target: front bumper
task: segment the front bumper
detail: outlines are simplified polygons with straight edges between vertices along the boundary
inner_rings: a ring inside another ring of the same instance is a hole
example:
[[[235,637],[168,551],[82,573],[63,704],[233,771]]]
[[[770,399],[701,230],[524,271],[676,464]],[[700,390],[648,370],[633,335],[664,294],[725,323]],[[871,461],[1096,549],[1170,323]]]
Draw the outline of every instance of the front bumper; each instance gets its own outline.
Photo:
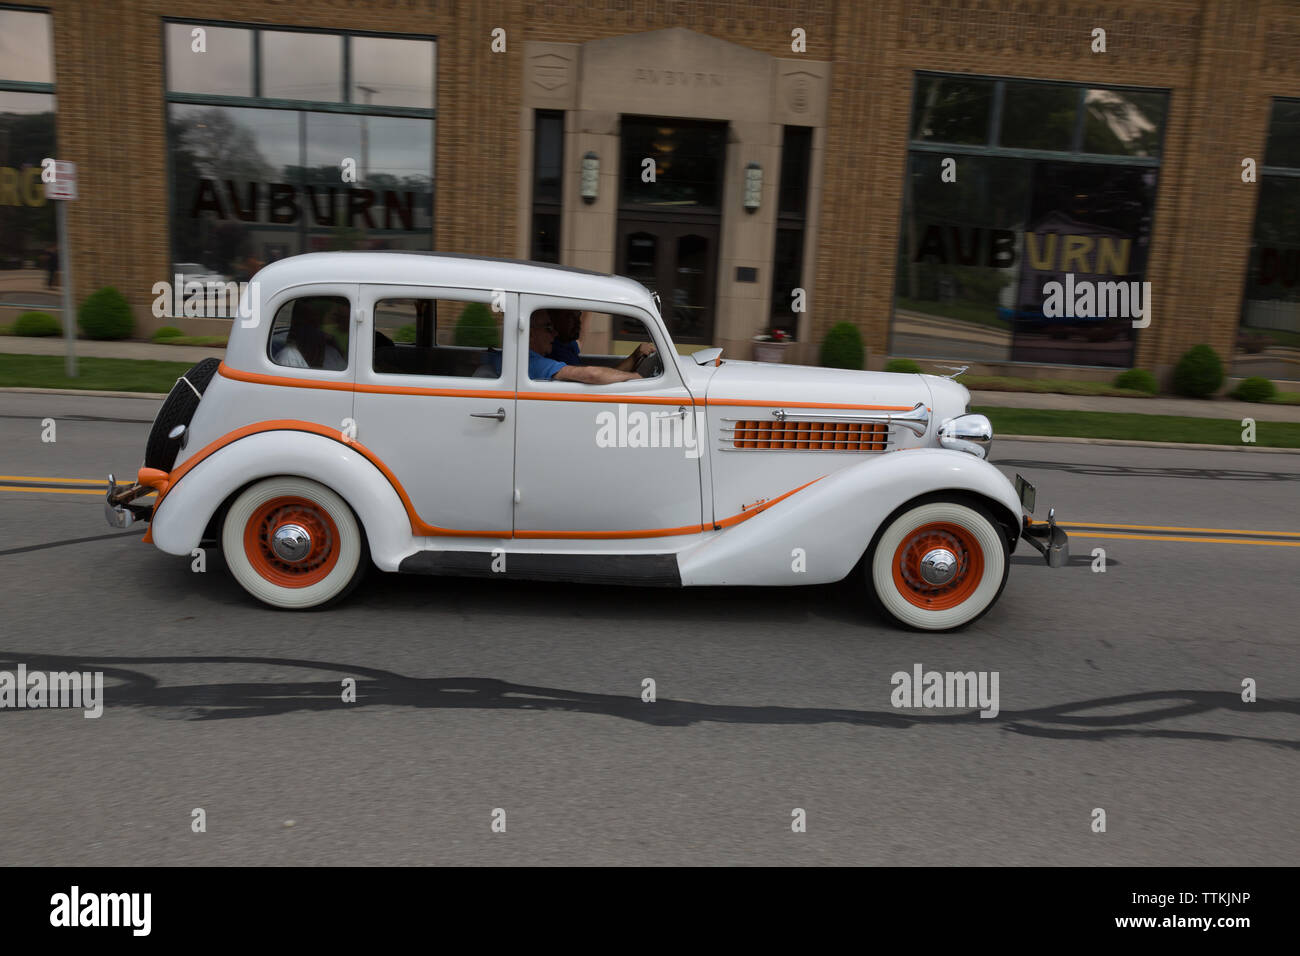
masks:
[[[1028,513],[1024,515],[1021,535],[1028,543],[1042,554],[1049,567],[1063,567],[1069,563],[1069,550],[1068,535],[1055,523],[1054,510],[1050,508],[1047,523],[1034,522]],[[1036,490],[1032,484],[1017,473],[1014,483],[1021,505],[1031,514],[1036,504]]]
[[[153,504],[138,504],[134,500],[152,493],[157,489],[137,482],[118,484],[113,474],[108,477],[108,484],[104,509],[107,522],[111,527],[126,528],[139,521],[148,521],[152,518]]]

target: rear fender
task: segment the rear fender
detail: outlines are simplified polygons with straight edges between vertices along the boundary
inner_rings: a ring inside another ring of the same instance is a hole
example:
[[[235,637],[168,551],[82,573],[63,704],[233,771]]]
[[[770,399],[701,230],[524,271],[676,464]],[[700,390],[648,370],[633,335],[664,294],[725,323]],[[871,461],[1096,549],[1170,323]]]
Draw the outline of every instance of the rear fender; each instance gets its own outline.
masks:
[[[842,580],[859,561],[881,524],[899,507],[916,498],[939,491],[981,499],[1012,529],[1007,538],[1012,545],[1019,532],[1022,510],[1011,482],[991,464],[970,454],[942,449],[910,449],[873,457],[824,477],[758,515],[680,552],[679,561],[683,585],[756,585],[777,586],[824,583]]]
[[[154,510],[151,528],[152,542],[165,553],[187,555],[198,545],[210,520],[229,495],[250,482],[278,475],[293,475],[315,480],[340,495],[355,512],[368,539],[373,561],[383,570],[396,570],[401,559],[418,547],[403,502],[386,476],[367,458],[343,442],[305,431],[278,430],[254,433],[223,446],[188,470],[165,494]]]

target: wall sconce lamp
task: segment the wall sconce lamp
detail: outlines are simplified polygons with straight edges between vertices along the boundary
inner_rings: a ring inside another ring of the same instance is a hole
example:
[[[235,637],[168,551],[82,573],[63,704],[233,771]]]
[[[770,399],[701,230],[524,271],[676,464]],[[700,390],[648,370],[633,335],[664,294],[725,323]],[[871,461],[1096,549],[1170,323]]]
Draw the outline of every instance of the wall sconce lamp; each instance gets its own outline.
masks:
[[[747,212],[752,213],[760,207],[762,187],[762,168],[757,162],[749,162],[745,168],[745,176],[743,196],[743,207]]]
[[[584,203],[591,204],[598,199],[599,159],[596,153],[589,151],[582,157],[580,188],[580,195]]]

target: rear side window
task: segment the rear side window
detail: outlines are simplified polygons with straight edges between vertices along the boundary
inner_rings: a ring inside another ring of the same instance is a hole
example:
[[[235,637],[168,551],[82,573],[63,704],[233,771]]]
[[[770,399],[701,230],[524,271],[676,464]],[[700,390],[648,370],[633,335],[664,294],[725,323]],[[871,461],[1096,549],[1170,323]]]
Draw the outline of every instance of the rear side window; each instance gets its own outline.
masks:
[[[374,336],[373,369],[376,373],[500,379],[501,374],[502,316],[483,303],[425,298],[386,298],[375,302],[373,320]]]
[[[281,305],[275,315],[268,344],[268,355],[275,364],[287,367],[339,371],[347,370],[350,303],[344,296],[322,296],[298,297]]]

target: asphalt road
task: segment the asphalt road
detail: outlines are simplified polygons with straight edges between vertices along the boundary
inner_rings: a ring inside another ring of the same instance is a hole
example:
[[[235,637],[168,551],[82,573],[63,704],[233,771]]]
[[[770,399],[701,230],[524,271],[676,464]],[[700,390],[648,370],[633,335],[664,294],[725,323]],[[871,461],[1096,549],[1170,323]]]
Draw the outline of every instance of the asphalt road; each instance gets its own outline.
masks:
[[[693,863],[698,864],[1294,864],[1300,855],[1295,819],[1300,788],[1300,546],[1300,477],[1300,455],[1006,442],[994,445],[995,464],[1027,475],[1062,521],[1293,533],[1288,538],[1112,529],[1136,537],[1072,537],[1075,565],[1052,571],[1022,545],[1001,602],[975,626],[954,635],[911,635],[884,625],[842,587],[666,591],[373,575],[344,606],[322,613],[282,613],[253,604],[210,551],[205,574],[105,524],[97,495],[0,490],[0,669],[104,670],[105,712],[95,721],[74,710],[0,710],[0,863],[163,864]],[[137,468],[155,402],[0,393],[0,471],[5,476],[92,478]],[[1000,714],[893,708],[891,674],[924,670],[998,672]],[[358,701],[341,702],[341,680],[356,678]],[[1257,681],[1258,701],[1241,702],[1242,679]],[[1106,548],[1107,572],[1092,571],[1092,548]],[[56,442],[40,441],[44,417],[56,419]],[[644,677],[656,680],[657,701],[640,700]],[[793,809],[806,811],[807,832],[791,832]],[[192,832],[193,809],[206,811],[206,832]],[[491,831],[495,809],[505,810],[506,833]],[[1094,808],[1105,809],[1106,832],[1093,832]]]

